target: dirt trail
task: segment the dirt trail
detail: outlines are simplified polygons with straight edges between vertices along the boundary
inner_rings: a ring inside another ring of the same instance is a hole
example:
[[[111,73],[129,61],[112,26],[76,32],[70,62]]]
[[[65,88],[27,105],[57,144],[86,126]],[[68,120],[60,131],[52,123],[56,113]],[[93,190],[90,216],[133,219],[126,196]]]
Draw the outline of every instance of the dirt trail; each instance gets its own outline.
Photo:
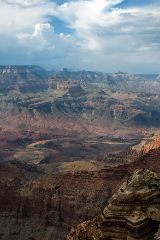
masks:
[[[64,140],[64,139],[68,140],[70,138],[59,138],[61,139],[57,138],[52,139],[44,140],[43,140],[32,143],[28,145],[27,144],[27,148],[31,148],[39,144],[43,144],[54,141],[59,140]]]

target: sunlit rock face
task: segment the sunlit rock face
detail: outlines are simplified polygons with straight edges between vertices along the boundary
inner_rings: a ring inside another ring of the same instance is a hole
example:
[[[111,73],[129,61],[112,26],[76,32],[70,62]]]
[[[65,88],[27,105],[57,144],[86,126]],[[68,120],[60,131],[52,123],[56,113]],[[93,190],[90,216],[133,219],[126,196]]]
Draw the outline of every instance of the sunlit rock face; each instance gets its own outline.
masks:
[[[96,218],[92,221],[85,222],[79,225],[77,229],[72,229],[66,240],[77,240],[81,239],[86,240],[90,239],[99,240],[97,239],[106,240],[134,240],[138,239],[145,240],[150,240],[154,239],[154,235],[158,230],[160,219],[160,180],[159,176],[155,173],[148,170],[141,169],[135,171],[132,177],[129,178],[121,187],[116,194],[114,194],[110,200],[108,205],[103,211],[100,217]]]

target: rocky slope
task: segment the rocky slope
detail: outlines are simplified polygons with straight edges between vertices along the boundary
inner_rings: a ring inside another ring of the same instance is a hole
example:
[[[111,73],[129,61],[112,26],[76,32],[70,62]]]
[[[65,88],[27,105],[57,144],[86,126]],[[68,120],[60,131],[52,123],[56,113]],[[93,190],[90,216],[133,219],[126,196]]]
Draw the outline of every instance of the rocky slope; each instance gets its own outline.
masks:
[[[88,240],[92,239],[99,240],[105,240],[109,239],[113,240],[131,239],[152,240],[154,239],[154,235],[158,230],[160,219],[160,177],[156,174],[148,170],[140,169],[135,172],[121,187],[116,194],[113,195],[109,201],[109,205],[104,208],[103,212],[99,218],[96,218],[92,221],[85,222],[79,225],[78,225],[77,229],[72,229],[66,240]]]
[[[37,240],[41,239],[46,240],[51,238],[52,240],[64,239],[70,227],[75,226],[81,222],[86,221],[98,215],[100,215],[105,206],[107,205],[110,198],[118,189],[126,179],[130,179],[131,175],[135,169],[144,168],[151,169],[160,174],[160,157],[160,149],[156,149],[148,152],[146,155],[142,156],[135,161],[134,162],[112,168],[107,168],[96,171],[90,171],[72,172],[57,174],[48,174],[46,175],[35,167],[29,169],[22,167],[24,166],[19,167],[15,165],[1,164],[0,185],[1,196],[0,201],[1,222],[0,227],[1,239],[14,239],[18,240],[22,238],[24,233],[27,240],[30,237]],[[33,230],[34,226],[38,229],[35,233]]]

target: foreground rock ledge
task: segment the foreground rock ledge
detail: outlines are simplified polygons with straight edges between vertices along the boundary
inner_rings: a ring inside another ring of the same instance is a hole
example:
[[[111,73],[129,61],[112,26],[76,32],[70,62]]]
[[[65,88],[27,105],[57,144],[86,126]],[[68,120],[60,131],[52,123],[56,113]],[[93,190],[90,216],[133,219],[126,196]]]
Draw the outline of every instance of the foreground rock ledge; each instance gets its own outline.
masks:
[[[110,200],[108,205],[103,211],[100,217],[97,217],[91,221],[87,221],[83,223],[78,225],[76,229],[73,228],[70,233],[67,237],[67,240],[139,240],[137,239],[146,240],[153,240],[155,234],[158,230],[159,225],[160,221],[160,177],[155,173],[148,170],[141,169],[134,172],[133,176],[124,183],[121,187],[116,194],[114,194]]]

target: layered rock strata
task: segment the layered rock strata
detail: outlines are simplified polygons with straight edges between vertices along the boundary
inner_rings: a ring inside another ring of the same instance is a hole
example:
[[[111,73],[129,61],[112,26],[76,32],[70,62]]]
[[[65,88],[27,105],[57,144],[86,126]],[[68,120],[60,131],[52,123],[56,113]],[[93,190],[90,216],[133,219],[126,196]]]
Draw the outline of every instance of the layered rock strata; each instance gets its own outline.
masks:
[[[133,171],[138,168],[146,168],[157,171],[157,173],[160,173],[160,150],[158,149],[150,152],[132,163],[111,168],[90,172],[86,171],[76,172],[70,172],[63,174],[58,174],[44,175],[33,171],[27,174],[27,170],[14,165],[0,164],[0,235],[2,240],[10,240],[14,234],[15,240],[24,239],[22,234],[25,230],[27,223],[31,228],[34,221],[41,229],[44,235],[39,231],[35,238],[34,231],[27,230],[26,239],[30,236],[37,240],[41,239],[46,240],[45,233],[51,228],[56,227],[58,233],[63,232],[63,236],[66,235],[70,227],[93,218],[101,214],[102,211],[107,204],[112,195],[116,192],[125,180],[130,178]],[[53,234],[51,233],[52,240],[64,239],[60,233],[58,237],[53,237]],[[94,225],[98,226],[97,220],[95,218],[94,223],[90,222],[93,231]],[[16,228],[16,236],[12,229]],[[101,228],[96,228],[102,233]],[[13,227],[9,227],[11,222]],[[85,223],[89,229],[88,223]],[[85,234],[89,234],[87,230]],[[81,239],[85,240],[85,236]]]
[[[160,222],[160,177],[156,174],[148,170],[141,169],[134,172],[132,177],[125,182],[118,191],[117,193],[112,196],[107,207],[105,207],[100,217],[96,218],[92,221],[85,222],[79,225],[77,229],[72,229],[66,240],[92,240],[90,239],[99,240],[154,240],[154,234],[158,231],[158,227]]]
[[[7,240],[14,238],[15,240],[32,238],[38,240],[46,240],[50,239],[54,240],[63,239],[67,234],[69,227],[76,225],[81,222],[92,218],[100,213],[107,203],[112,194],[112,192],[120,182],[122,182],[126,175],[126,169],[122,172],[109,170],[107,171],[83,172],[79,172],[53,175],[49,175],[37,177],[31,180],[27,178],[26,174],[17,167],[5,164],[1,164],[0,167],[0,239]],[[46,237],[46,232],[51,229],[56,228],[51,233],[49,238]],[[36,229],[40,229],[38,234],[36,230],[34,231],[32,225],[36,226]],[[59,237],[54,235],[55,231],[59,233]],[[24,232],[26,233],[25,238],[24,237]]]

